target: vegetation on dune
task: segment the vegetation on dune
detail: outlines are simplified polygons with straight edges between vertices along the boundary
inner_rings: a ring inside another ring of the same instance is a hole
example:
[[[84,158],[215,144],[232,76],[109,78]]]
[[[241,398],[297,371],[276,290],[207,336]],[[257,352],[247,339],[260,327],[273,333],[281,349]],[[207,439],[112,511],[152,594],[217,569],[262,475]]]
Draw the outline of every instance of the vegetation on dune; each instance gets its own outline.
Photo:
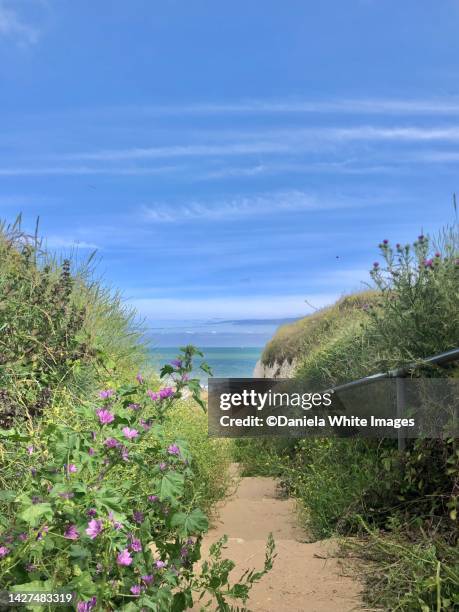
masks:
[[[299,441],[251,442],[250,448],[244,440],[237,443],[238,453],[247,473],[279,474],[283,486],[300,501],[303,517],[312,533],[319,537],[357,533],[364,539],[363,545],[353,542],[353,553],[375,563],[366,574],[368,579],[366,595],[370,604],[393,610],[453,610],[459,606],[459,559],[457,518],[459,499],[459,448],[457,439],[432,440],[426,439],[411,440],[401,454],[392,440],[309,439]],[[325,388],[409,363],[420,364],[424,358],[457,347],[459,343],[459,232],[457,221],[434,239],[421,235],[410,245],[390,245],[386,239],[379,246],[382,260],[374,263],[371,272],[374,284],[370,291],[342,298],[338,303],[292,325],[281,328],[264,353],[263,360],[270,363],[286,358],[295,359],[298,364],[296,375],[313,387]],[[443,368],[423,366],[412,370],[411,376],[458,377],[457,363]]]
[[[120,298],[92,279],[91,261],[78,267],[68,260],[59,262],[43,251],[37,236],[27,236],[18,223],[0,228],[0,477],[0,589],[18,592],[67,590],[75,595],[75,602],[62,609],[93,610],[133,610],[180,611],[188,608],[199,598],[201,605],[215,605],[221,610],[230,610],[233,602],[245,603],[250,589],[272,566],[274,543],[269,539],[264,567],[259,571],[247,571],[235,585],[228,582],[234,563],[223,556],[225,539],[213,544],[208,559],[197,570],[202,538],[208,527],[208,515],[227,491],[230,445],[209,440],[198,379],[191,378],[194,360],[202,355],[193,347],[184,347],[182,354],[155,376],[145,371],[146,354],[133,313],[123,306]],[[52,609],[40,598],[33,609]],[[199,367],[210,371],[204,361]]]

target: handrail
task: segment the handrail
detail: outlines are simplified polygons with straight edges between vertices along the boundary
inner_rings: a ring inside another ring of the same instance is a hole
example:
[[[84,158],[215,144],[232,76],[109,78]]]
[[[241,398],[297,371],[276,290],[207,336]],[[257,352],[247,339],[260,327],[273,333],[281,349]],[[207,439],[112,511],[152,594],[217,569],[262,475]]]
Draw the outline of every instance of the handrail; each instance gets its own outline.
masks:
[[[432,356],[423,359],[417,362],[412,363],[397,369],[390,370],[387,372],[382,372],[336,386],[328,391],[339,391],[358,386],[371,383],[381,379],[405,377],[410,371],[425,365],[437,365],[441,366],[454,361],[459,360],[459,347],[451,350]]]
[[[403,367],[372,375],[343,384],[329,389],[328,392],[335,392],[344,390],[388,378],[396,378],[396,401],[397,417],[403,417],[405,412],[406,405],[405,386],[404,379],[409,372],[425,365],[437,365],[442,366],[454,361],[459,360],[459,348],[455,348],[450,350],[418,361],[407,365]],[[398,446],[399,451],[404,451],[406,445],[406,441],[403,427],[397,430]]]

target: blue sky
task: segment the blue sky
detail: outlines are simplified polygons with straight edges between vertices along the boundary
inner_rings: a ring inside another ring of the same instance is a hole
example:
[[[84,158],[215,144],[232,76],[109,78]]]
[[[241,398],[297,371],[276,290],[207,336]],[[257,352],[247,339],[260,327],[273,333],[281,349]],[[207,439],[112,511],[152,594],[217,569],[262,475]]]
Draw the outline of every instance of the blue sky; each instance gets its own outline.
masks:
[[[359,0],[216,2],[209,0],[116,1],[0,0],[0,214],[10,220],[21,210],[29,227],[38,214],[50,248],[65,251],[77,243],[82,254],[97,248],[102,259],[100,271],[107,283],[118,288],[155,329],[196,329],[201,320],[267,319],[299,316],[336,299],[341,293],[362,287],[382,237],[401,242],[413,239],[421,229],[434,232],[452,217],[451,194],[458,189],[459,149],[459,1]],[[247,328],[256,343],[265,341],[251,321]],[[239,344],[242,325],[233,340]]]

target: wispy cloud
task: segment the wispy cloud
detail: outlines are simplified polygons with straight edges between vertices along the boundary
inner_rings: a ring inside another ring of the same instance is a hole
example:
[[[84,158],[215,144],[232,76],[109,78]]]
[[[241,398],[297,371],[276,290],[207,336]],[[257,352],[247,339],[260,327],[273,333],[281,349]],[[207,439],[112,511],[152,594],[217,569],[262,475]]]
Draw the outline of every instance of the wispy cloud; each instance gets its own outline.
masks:
[[[19,166],[12,167],[0,167],[0,176],[36,176],[59,175],[67,176],[72,175],[114,175],[131,176],[154,175],[170,173],[178,170],[177,166],[143,167],[115,167],[111,166],[107,167],[87,166]]]
[[[169,203],[157,203],[143,206],[143,214],[147,220],[158,223],[164,223],[185,222],[195,220],[218,220],[276,213],[332,209],[365,206],[375,203],[375,200],[339,196],[321,197],[301,191],[292,190],[288,191],[246,196],[241,196],[215,201],[191,201],[185,205],[176,206]]]
[[[0,37],[10,38],[20,45],[31,45],[36,43],[39,39],[40,33],[37,27],[32,26],[21,19],[16,10],[14,10],[3,1],[0,4]]]
[[[380,114],[399,115],[422,115],[426,114],[437,115],[454,115],[459,114],[459,98],[455,97],[444,98],[404,99],[396,98],[332,99],[312,100],[296,99],[264,100],[256,99],[231,102],[195,103],[179,105],[157,106],[112,107],[103,112],[122,113],[136,113],[158,115],[206,115],[299,114],[328,114],[332,113],[376,115]]]
[[[50,248],[61,249],[69,248],[74,249],[80,249],[84,250],[91,249],[93,250],[101,248],[97,244],[64,237],[56,236],[49,236],[46,240],[46,246]]]

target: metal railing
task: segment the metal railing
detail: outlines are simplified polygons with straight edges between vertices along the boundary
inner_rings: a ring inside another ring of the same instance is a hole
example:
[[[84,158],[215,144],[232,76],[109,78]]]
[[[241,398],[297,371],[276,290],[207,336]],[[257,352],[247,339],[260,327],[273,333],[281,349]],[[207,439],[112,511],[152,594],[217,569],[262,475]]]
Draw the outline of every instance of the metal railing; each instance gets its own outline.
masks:
[[[334,387],[328,390],[330,392],[337,392],[372,383],[383,379],[392,378],[396,378],[396,396],[397,418],[401,418],[405,415],[406,403],[406,397],[404,379],[414,370],[427,365],[431,365],[444,366],[452,362],[459,360],[459,347],[451,350],[420,360],[396,369],[385,372],[379,373],[340,385]],[[406,445],[406,439],[403,434],[403,429],[398,429],[398,450],[404,450]]]

